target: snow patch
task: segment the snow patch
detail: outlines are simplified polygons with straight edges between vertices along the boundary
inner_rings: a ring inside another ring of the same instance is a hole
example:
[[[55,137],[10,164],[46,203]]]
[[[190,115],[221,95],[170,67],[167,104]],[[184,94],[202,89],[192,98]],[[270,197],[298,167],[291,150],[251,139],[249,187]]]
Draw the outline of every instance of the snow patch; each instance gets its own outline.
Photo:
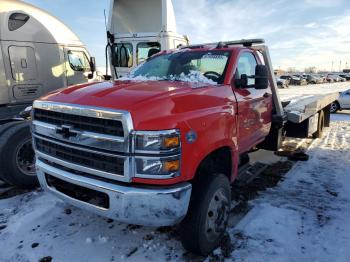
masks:
[[[140,82],[145,81],[177,81],[193,83],[198,83],[212,85],[216,85],[218,84],[214,81],[204,76],[200,71],[192,70],[191,70],[189,74],[182,73],[178,76],[171,75],[166,77],[146,76],[148,75],[142,76],[143,75],[135,76],[131,74],[127,76],[123,77],[122,77],[118,80],[127,81],[136,81]],[[193,85],[192,88],[197,88],[204,87],[204,85]]]

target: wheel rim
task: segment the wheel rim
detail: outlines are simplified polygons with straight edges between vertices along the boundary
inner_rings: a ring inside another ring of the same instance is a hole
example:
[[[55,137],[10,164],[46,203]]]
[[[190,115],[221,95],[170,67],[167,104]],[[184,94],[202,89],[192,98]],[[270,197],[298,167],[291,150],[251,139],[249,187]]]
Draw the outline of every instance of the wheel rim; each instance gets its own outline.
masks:
[[[23,141],[18,147],[16,154],[16,163],[19,170],[24,174],[30,176],[35,176],[36,172],[35,171],[35,156],[31,141],[31,138],[28,139]]]
[[[206,226],[205,230],[206,234],[208,240],[212,242],[216,240],[226,229],[229,212],[229,199],[225,196],[224,189],[220,188],[222,189],[217,190],[213,196],[210,202],[207,213],[206,218]]]
[[[332,103],[330,107],[330,111],[333,113],[337,111],[337,104],[336,103]]]

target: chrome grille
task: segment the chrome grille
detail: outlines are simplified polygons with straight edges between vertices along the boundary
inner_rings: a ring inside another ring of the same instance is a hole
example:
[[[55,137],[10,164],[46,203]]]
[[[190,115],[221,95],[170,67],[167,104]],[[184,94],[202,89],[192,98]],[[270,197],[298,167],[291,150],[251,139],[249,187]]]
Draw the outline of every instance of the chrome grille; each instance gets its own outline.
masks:
[[[85,116],[71,114],[52,111],[45,110],[41,109],[34,109],[34,119],[37,121],[43,122],[59,126],[65,125],[69,125],[78,130],[81,130],[98,133],[100,134],[111,135],[122,137],[124,136],[124,132],[122,122],[118,120],[97,118]]]
[[[53,102],[39,101],[35,101],[33,105],[33,112],[32,131],[36,157],[41,160],[52,166],[57,165],[63,166],[82,174],[89,174],[97,177],[127,182],[131,182],[132,170],[132,158],[128,156],[131,146],[130,133],[133,129],[131,117],[129,112],[121,110],[116,110],[78,105]]]
[[[106,155],[99,153],[95,152],[91,152],[73,147],[68,147],[65,145],[59,144],[46,140],[35,137],[34,140],[37,150],[52,157],[53,157],[79,165],[109,173],[121,175],[124,175],[124,159],[114,156]]]

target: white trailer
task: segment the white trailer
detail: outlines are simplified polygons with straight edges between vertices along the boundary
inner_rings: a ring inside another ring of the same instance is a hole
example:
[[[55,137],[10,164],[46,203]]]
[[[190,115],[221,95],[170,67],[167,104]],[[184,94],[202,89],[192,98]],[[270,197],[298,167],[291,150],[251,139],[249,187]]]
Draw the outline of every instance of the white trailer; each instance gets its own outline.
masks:
[[[24,109],[32,104],[33,100],[59,88],[86,82],[93,77],[95,66],[94,58],[90,56],[85,46],[71,30],[56,18],[44,11],[31,5],[15,0],[0,0],[0,120],[1,124],[0,129],[0,178],[10,183],[25,187],[35,184],[36,180],[33,160],[34,156],[31,146],[29,127],[26,121],[18,121],[18,114]]]
[[[164,50],[172,49],[188,45],[189,41],[187,37],[177,34],[176,29],[176,23],[172,0],[111,0],[107,29],[109,33],[108,35],[111,70],[114,78],[124,76],[128,73],[135,67],[157,52]]]

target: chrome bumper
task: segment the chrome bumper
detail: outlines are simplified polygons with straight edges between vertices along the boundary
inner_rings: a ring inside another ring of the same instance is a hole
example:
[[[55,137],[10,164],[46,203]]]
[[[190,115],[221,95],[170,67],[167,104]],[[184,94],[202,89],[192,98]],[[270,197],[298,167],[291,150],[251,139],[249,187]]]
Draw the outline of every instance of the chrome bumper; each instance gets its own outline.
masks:
[[[51,166],[36,158],[36,166],[38,178],[42,187],[65,201],[73,205],[112,219],[122,222],[133,224],[149,226],[167,226],[179,223],[185,216],[187,212],[189,204],[192,187],[190,183],[184,183],[171,187],[158,188],[142,187],[135,187],[123,185],[119,185],[105,182],[87,177],[77,175]],[[54,186],[49,186],[46,178],[46,174],[72,184],[107,194],[109,199],[109,208],[107,209],[73,198],[59,191]]]

